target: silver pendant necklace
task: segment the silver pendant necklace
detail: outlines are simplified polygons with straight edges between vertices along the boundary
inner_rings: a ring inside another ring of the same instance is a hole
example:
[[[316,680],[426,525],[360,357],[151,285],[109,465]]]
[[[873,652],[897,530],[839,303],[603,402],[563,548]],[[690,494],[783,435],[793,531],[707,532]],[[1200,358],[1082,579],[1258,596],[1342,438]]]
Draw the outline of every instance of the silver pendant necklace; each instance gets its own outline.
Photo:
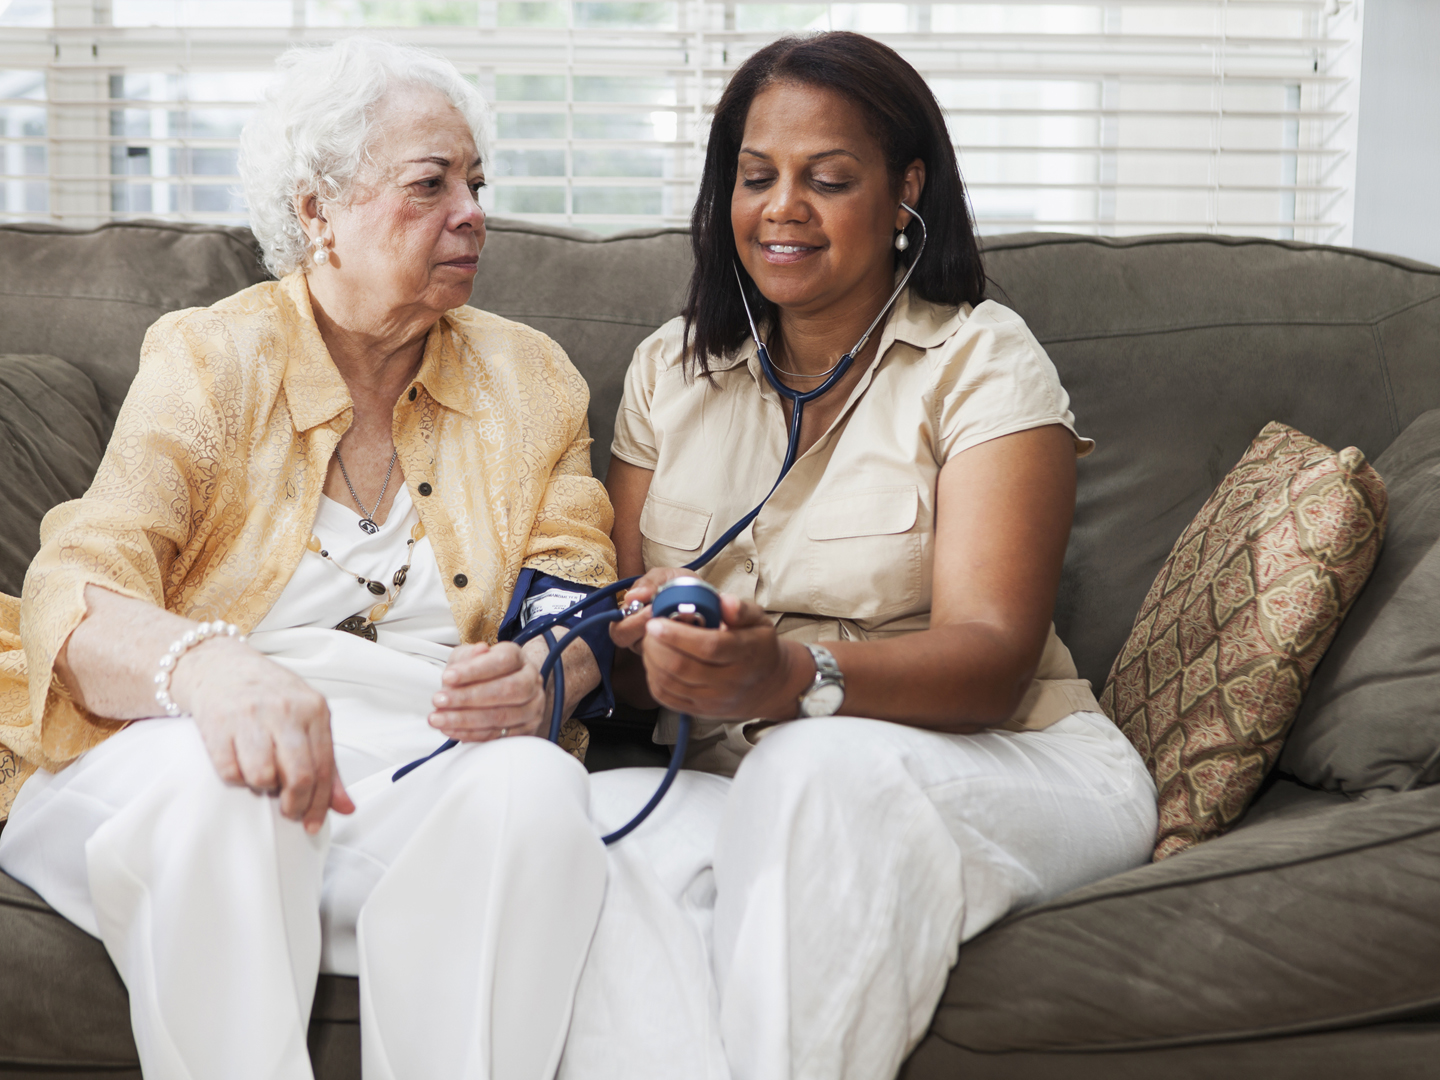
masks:
[[[393,450],[386,476],[373,510],[367,512],[352,484],[337,446],[334,452],[345,482],[354,502],[360,511],[361,517],[358,526],[363,532],[372,535],[378,532],[379,527],[373,519],[382,502],[398,456],[398,446]]]

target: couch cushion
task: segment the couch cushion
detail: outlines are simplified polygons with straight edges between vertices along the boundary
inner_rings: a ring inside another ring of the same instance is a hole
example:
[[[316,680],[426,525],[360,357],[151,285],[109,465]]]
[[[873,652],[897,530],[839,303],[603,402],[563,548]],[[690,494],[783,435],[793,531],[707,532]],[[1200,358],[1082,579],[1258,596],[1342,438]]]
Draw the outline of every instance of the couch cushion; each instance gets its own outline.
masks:
[[[626,371],[636,345],[681,310],[692,266],[688,229],[665,229],[630,232],[603,237],[587,232],[559,229],[491,218],[487,225],[487,237],[470,302],[479,308],[531,325],[557,340],[590,386],[589,419],[594,473],[603,479],[608,466],[611,440]]]
[[[88,488],[101,459],[106,420],[92,381],[75,367],[53,356],[0,355],[0,506],[6,508],[0,532],[0,592],[19,595],[28,564],[39,547],[39,524],[45,513],[58,502],[79,497]]]
[[[1440,1006],[1440,792],[1440,787],[1354,802],[1281,782],[1251,815],[1258,820],[1171,859],[1127,872],[1018,914],[963,947],[932,1028],[934,1037],[977,1054],[1059,1050],[1112,1051],[1271,1037],[1402,1018]],[[1267,815],[1267,804],[1288,795],[1290,803]]]
[[[1200,235],[1107,238],[1026,234],[988,239],[984,255],[991,296],[1020,312],[1057,365],[1082,433],[1098,439],[1097,451],[1080,463],[1077,514],[1054,618],[1083,676],[1100,686],[1130,630],[1135,613],[1177,536],[1264,423],[1279,419],[1333,447],[1358,446],[1372,462],[1417,414],[1440,406],[1440,269],[1398,258],[1288,242]]]
[[[0,872],[0,1019],[0,1076],[22,1068],[116,1069],[138,1067],[138,1059],[130,1030],[127,993],[102,944],[68,922],[31,891]]]
[[[137,368],[141,343],[148,327],[162,314],[187,307],[208,305],[267,278],[251,233],[247,229],[151,222],[119,222],[81,231],[46,225],[0,225],[0,352],[45,353],[61,357],[85,372],[94,383],[107,419],[106,436]]]
[[[308,1035],[308,1044],[315,1080],[360,1080],[359,989],[357,978],[322,974],[318,980]]]
[[[1440,410],[1431,410],[1414,421],[1375,463],[1390,494],[1390,513],[1384,549],[1370,581],[1317,670],[1284,751],[1280,768],[1313,786],[1355,793],[1378,787],[1399,790],[1440,781]]]
[[[1238,819],[1276,760],[1314,669],[1369,576],[1380,549],[1386,517],[1386,491],[1378,475],[1354,446],[1338,453],[1282,423],[1266,426],[1182,533],[1145,600],[1099,700],[1145,760],[1159,791],[1159,823],[1154,859],[1163,859],[1226,830]]]
[[[35,1075],[49,1078],[74,1076],[139,1077],[138,1060],[131,1031],[126,991],[102,944],[66,921],[31,890],[0,872],[0,1074],[6,1077]],[[349,977],[321,975],[317,987],[308,1042],[317,1080],[359,1080],[358,981]]]
[[[898,1080],[1156,1080],[1342,1080],[1383,1076],[1384,1080],[1433,1080],[1440,1057],[1440,1020],[1368,1025],[1360,1028],[1276,1038],[1116,1052],[1017,1052],[987,1053],[965,1050],[933,1035],[924,1041],[902,1069]]]

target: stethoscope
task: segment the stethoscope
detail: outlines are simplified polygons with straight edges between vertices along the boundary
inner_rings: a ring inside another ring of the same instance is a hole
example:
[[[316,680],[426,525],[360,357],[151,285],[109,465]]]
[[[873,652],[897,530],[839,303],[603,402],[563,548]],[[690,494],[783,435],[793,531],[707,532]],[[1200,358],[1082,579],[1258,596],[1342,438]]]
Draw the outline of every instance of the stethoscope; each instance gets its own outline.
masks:
[[[921,225],[922,235],[918,252],[888,300],[850,351],[843,355],[818,387],[801,393],[781,381],[753,317],[738,264],[732,264],[762,371],[771,387],[792,405],[787,449],[778,477],[763,499],[683,569],[697,572],[711,561],[756,519],[796,461],[805,405],[823,396],[845,377],[860,352],[907,285],[928,243],[928,230],[921,216],[903,201],[900,205]],[[554,698],[548,739],[558,744],[563,718],[565,692],[563,664],[558,662],[567,647],[590,627],[620,620],[643,609],[635,604],[587,616],[556,640],[553,631],[565,618],[612,598],[639,579],[632,576],[595,591],[558,613],[534,619],[513,639],[520,645],[543,634],[550,650],[541,668],[542,687],[554,679]],[[671,618],[717,629],[721,622],[718,592],[699,577],[684,576],[662,585],[651,604],[652,618]],[[683,765],[692,726],[690,714],[679,714],[676,742],[664,777],[649,801],[628,823],[601,838],[607,846],[623,838],[644,821],[664,798]],[[450,739],[430,754],[398,769],[391,778],[395,782],[433,758],[458,745],[458,740]]]

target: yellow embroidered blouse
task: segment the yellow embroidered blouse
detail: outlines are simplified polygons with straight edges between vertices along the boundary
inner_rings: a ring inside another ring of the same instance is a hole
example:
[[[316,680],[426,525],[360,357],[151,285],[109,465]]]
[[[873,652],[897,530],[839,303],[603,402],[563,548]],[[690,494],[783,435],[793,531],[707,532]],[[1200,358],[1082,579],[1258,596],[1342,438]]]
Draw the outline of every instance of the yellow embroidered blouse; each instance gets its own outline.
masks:
[[[96,477],[85,497],[55,507],[42,522],[42,546],[29,570],[21,599],[0,595],[0,820],[34,768],[59,769],[124,725],[87,714],[72,702],[53,673],[54,657],[85,614],[84,588],[92,583],[198,620],[224,619],[248,631],[263,618],[297,567],[311,533],[330,457],[353,418],[353,403],[316,327],[303,273],[244,290],[208,308],[176,312],[159,319],[146,336],[139,369]],[[525,566],[593,587],[615,580],[612,509],[589,466],[588,387],[558,345],[536,330],[469,307],[447,311],[427,336],[420,369],[394,409],[393,434],[408,488],[431,540],[463,642],[494,641],[517,578]]]

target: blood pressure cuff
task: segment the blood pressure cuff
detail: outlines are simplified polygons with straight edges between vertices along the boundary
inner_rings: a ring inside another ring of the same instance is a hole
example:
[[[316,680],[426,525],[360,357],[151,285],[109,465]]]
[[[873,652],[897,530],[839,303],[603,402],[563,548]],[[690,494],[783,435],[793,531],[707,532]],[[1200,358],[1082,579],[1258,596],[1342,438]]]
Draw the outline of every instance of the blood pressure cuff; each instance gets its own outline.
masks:
[[[498,640],[511,641],[534,619],[557,614],[596,590],[524,567],[519,577],[510,604],[498,633]],[[601,623],[587,628],[580,636],[592,650],[601,676],[601,683],[578,703],[573,714],[576,719],[582,720],[608,717],[615,709],[611,678],[615,649],[609,633],[609,623]],[[556,641],[586,617],[617,608],[613,597],[574,613],[555,625],[553,633]]]

